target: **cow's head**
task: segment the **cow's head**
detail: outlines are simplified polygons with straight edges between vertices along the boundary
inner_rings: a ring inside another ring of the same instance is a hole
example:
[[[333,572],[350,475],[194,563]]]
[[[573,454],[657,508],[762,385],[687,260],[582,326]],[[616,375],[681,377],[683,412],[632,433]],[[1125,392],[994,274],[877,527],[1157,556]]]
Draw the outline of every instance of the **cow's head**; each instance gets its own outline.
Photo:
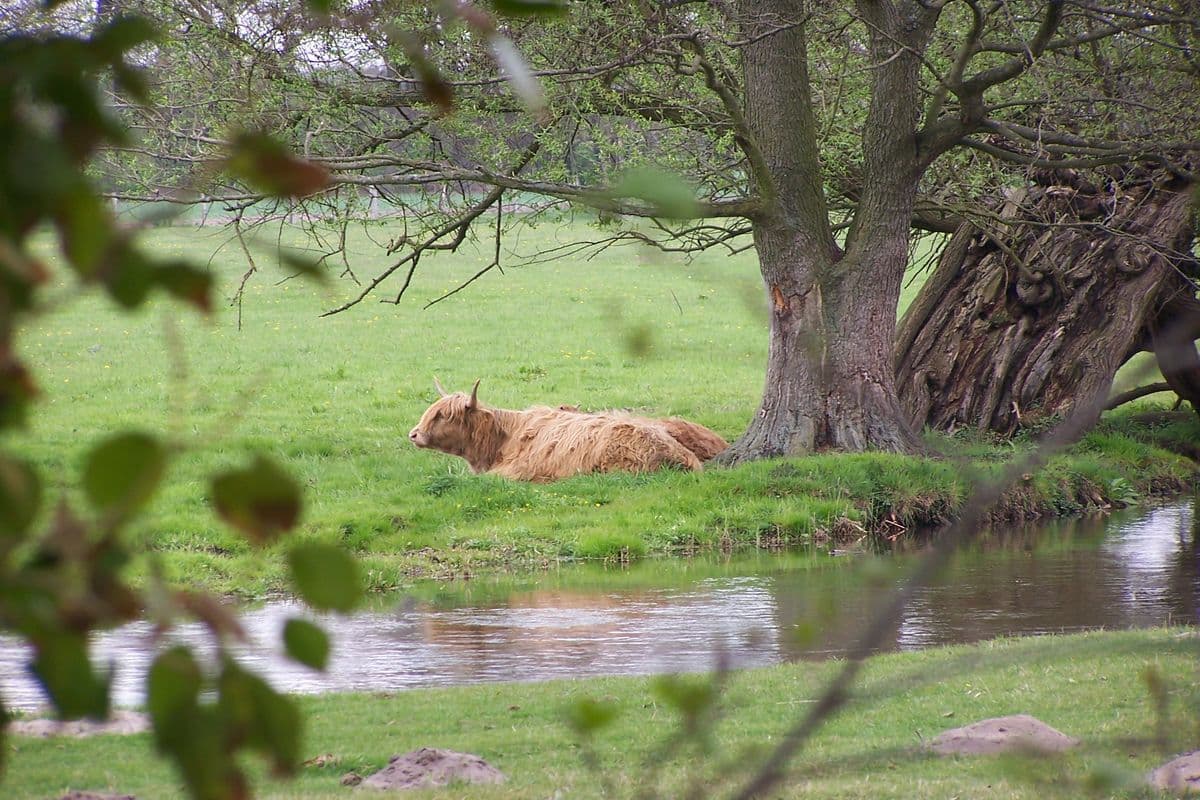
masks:
[[[478,404],[477,394],[479,383],[477,379],[470,395],[462,392],[447,393],[435,378],[434,383],[440,397],[425,412],[418,423],[409,433],[409,439],[417,447],[434,449],[468,459],[474,469],[484,469],[490,458],[494,457],[495,440],[497,435],[495,415],[491,410]]]

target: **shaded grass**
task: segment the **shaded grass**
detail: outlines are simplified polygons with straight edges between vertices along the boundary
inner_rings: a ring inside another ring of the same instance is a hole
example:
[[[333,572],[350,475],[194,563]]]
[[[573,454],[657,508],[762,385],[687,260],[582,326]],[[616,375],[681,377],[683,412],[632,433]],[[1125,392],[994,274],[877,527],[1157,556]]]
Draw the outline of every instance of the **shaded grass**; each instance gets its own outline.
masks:
[[[589,408],[625,407],[649,415],[682,414],[734,439],[758,403],[767,346],[760,283],[752,255],[703,255],[689,262],[633,248],[610,248],[593,259],[565,258],[490,273],[468,291],[424,311],[421,300],[443,294],[486,264],[492,252],[468,247],[461,253],[428,258],[399,306],[368,301],[341,316],[318,317],[358,288],[346,280],[322,289],[266,271],[250,278],[239,331],[235,309],[223,307],[206,321],[160,301],[141,314],[121,315],[100,298],[81,297],[61,286],[56,309],[27,330],[20,346],[44,392],[28,434],[13,443],[38,465],[50,487],[50,503],[77,486],[88,447],[107,432],[129,427],[166,432],[178,449],[162,489],[131,532],[147,554],[134,567],[143,576],[155,561],[169,580],[252,597],[287,589],[280,548],[261,554],[221,525],[211,513],[206,476],[243,463],[253,448],[279,459],[304,485],[306,507],[298,537],[337,543],[361,557],[371,589],[402,588],[418,577],[464,577],[495,569],[539,569],[563,560],[621,560],[684,552],[812,546],[878,531],[892,535],[948,520],[959,510],[972,482],[1031,444],[933,436],[934,446],[969,459],[970,463],[873,454],[770,461],[699,474],[589,475],[538,487],[470,473],[461,459],[411,448],[405,435],[434,396],[432,376],[454,390],[482,377],[481,399],[502,408],[570,402]],[[1009,520],[1121,504],[1183,489],[1195,474],[1190,463],[1134,436],[1139,424],[1126,415],[1020,486],[995,516]],[[165,228],[147,232],[152,250],[209,264],[224,297],[232,293],[246,265],[220,229]],[[506,246],[530,252],[586,233],[577,224],[522,229]],[[359,275],[370,275],[386,262],[369,237],[388,238],[388,228],[373,228],[350,237],[350,261]],[[282,229],[284,244],[304,245],[297,229]],[[1176,436],[1200,438],[1200,427],[1185,422]]]
[[[1197,640],[1193,632],[1153,630],[1028,638],[880,656],[871,661],[848,707],[826,725],[793,765],[780,795],[833,798],[990,797],[1005,798],[1151,796],[1143,790],[1123,790],[1171,754],[1195,747],[1200,686],[1196,680]],[[739,784],[811,701],[837,664],[790,664],[730,674],[719,700],[717,721],[706,738],[685,740],[669,759],[662,755],[661,742],[679,730],[679,714],[665,698],[657,678],[612,678],[299,698],[309,725],[303,748],[304,758],[325,757],[287,784],[267,779],[255,763],[255,781],[263,797],[344,797],[339,778],[351,770],[365,775],[385,765],[389,757],[425,745],[478,753],[508,774],[508,783],[498,787],[452,787],[428,795],[489,798],[570,796],[602,797],[597,778],[582,765],[580,742],[565,725],[566,711],[584,698],[605,703],[618,711],[615,722],[587,743],[620,797],[645,789],[654,764],[661,795],[679,796],[697,779],[711,797]],[[128,792],[144,798],[170,798],[179,791],[168,768],[153,757],[148,735],[65,741],[15,739],[4,789],[13,799],[56,796],[69,787]],[[1028,712],[1084,742],[1079,749],[1059,758],[936,758],[923,752],[919,744],[942,730],[986,717]],[[1158,717],[1142,677],[1152,671],[1166,686],[1166,717]]]

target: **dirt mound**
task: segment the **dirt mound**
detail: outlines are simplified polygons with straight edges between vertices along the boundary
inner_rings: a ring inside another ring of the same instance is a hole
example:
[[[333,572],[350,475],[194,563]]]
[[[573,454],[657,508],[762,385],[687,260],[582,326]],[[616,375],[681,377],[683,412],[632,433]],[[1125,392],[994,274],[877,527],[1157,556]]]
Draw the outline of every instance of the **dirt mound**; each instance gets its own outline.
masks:
[[[126,710],[115,710],[107,720],[99,721],[87,719],[64,721],[43,718],[13,721],[8,730],[13,735],[39,738],[62,737],[82,738],[102,734],[113,734],[126,735],[139,733],[151,730],[148,716],[144,713]]]
[[[1150,783],[1157,789],[1179,794],[1185,793],[1200,793],[1200,749],[1180,756],[1153,771],[1149,777]]]
[[[453,782],[474,783],[501,783],[505,781],[505,775],[478,756],[435,748],[422,748],[403,755],[394,756],[385,768],[363,780],[359,788],[391,790],[443,786]]]
[[[1079,744],[1079,740],[1069,737],[1031,716],[1022,714],[998,718],[987,719],[970,725],[945,731],[932,740],[930,748],[941,755],[960,754],[978,755],[1023,750],[1047,753],[1063,751]]]

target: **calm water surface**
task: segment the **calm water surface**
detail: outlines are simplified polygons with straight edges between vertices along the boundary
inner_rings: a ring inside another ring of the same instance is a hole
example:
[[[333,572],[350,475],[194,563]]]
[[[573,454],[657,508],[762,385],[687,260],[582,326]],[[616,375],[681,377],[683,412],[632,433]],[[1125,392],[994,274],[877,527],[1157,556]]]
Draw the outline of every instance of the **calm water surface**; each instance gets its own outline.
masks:
[[[254,643],[239,650],[238,659],[265,674],[276,687],[292,691],[391,690],[423,686],[711,669],[720,656],[737,668],[843,654],[861,630],[862,622],[912,567],[912,554],[854,557],[850,565],[830,555],[766,556],[717,562],[649,563],[629,570],[565,569],[528,579],[418,586],[405,597],[377,601],[355,616],[313,615],[294,603],[273,603],[246,611],[243,622]],[[1197,500],[1091,520],[1076,520],[1004,532],[957,556],[938,582],[919,592],[884,649],[905,650],[1009,635],[1200,623],[1200,539]],[[116,704],[137,705],[154,646],[148,623],[135,623],[95,637],[95,659],[113,664]],[[278,642],[283,623],[293,615],[317,619],[334,638],[334,654],[327,674],[314,672],[280,657]],[[28,651],[9,637],[0,637],[0,695],[11,708],[32,709],[44,703],[38,688],[25,674]],[[187,624],[173,635],[211,653],[204,630]]]

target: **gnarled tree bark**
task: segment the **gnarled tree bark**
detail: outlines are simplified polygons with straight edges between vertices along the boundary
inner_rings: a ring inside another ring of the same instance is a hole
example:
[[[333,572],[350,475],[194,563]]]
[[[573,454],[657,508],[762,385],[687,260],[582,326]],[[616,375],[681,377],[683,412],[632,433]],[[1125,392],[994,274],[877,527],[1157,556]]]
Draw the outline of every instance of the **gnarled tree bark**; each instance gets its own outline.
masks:
[[[897,384],[913,424],[948,430],[966,426],[1008,434],[1049,416],[1066,414],[1077,400],[1110,390],[1116,370],[1138,351],[1155,350],[1168,384],[1194,405],[1200,401],[1200,362],[1193,343],[1200,331],[1195,279],[1200,272],[1192,256],[1193,186],[1170,173],[1140,168],[1099,181],[1070,170],[1044,170],[1035,174],[1033,185],[1010,195],[992,219],[961,226],[947,244],[934,272],[902,321],[896,343]]]
[[[896,392],[891,353],[896,308],[908,254],[909,223],[923,166],[916,142],[916,124],[921,106],[916,49],[922,48],[937,15],[926,10],[906,18],[894,8],[865,2],[859,5],[871,28],[870,51],[876,67],[863,143],[864,175],[859,206],[844,250],[834,239],[823,190],[803,25],[786,28],[756,40],[758,29],[776,24],[777,17],[762,13],[763,4],[742,0],[745,33],[753,43],[743,49],[746,133],[755,141],[761,160],[755,188],[768,201],[754,219],[754,238],[768,301],[770,339],[766,380],[760,405],[746,432],[716,459],[725,465],[765,457],[807,454],[818,450],[920,452],[924,446],[909,424]],[[802,19],[806,10],[800,0],[776,3],[784,19]],[[911,47],[898,44],[901,30],[911,39]]]

